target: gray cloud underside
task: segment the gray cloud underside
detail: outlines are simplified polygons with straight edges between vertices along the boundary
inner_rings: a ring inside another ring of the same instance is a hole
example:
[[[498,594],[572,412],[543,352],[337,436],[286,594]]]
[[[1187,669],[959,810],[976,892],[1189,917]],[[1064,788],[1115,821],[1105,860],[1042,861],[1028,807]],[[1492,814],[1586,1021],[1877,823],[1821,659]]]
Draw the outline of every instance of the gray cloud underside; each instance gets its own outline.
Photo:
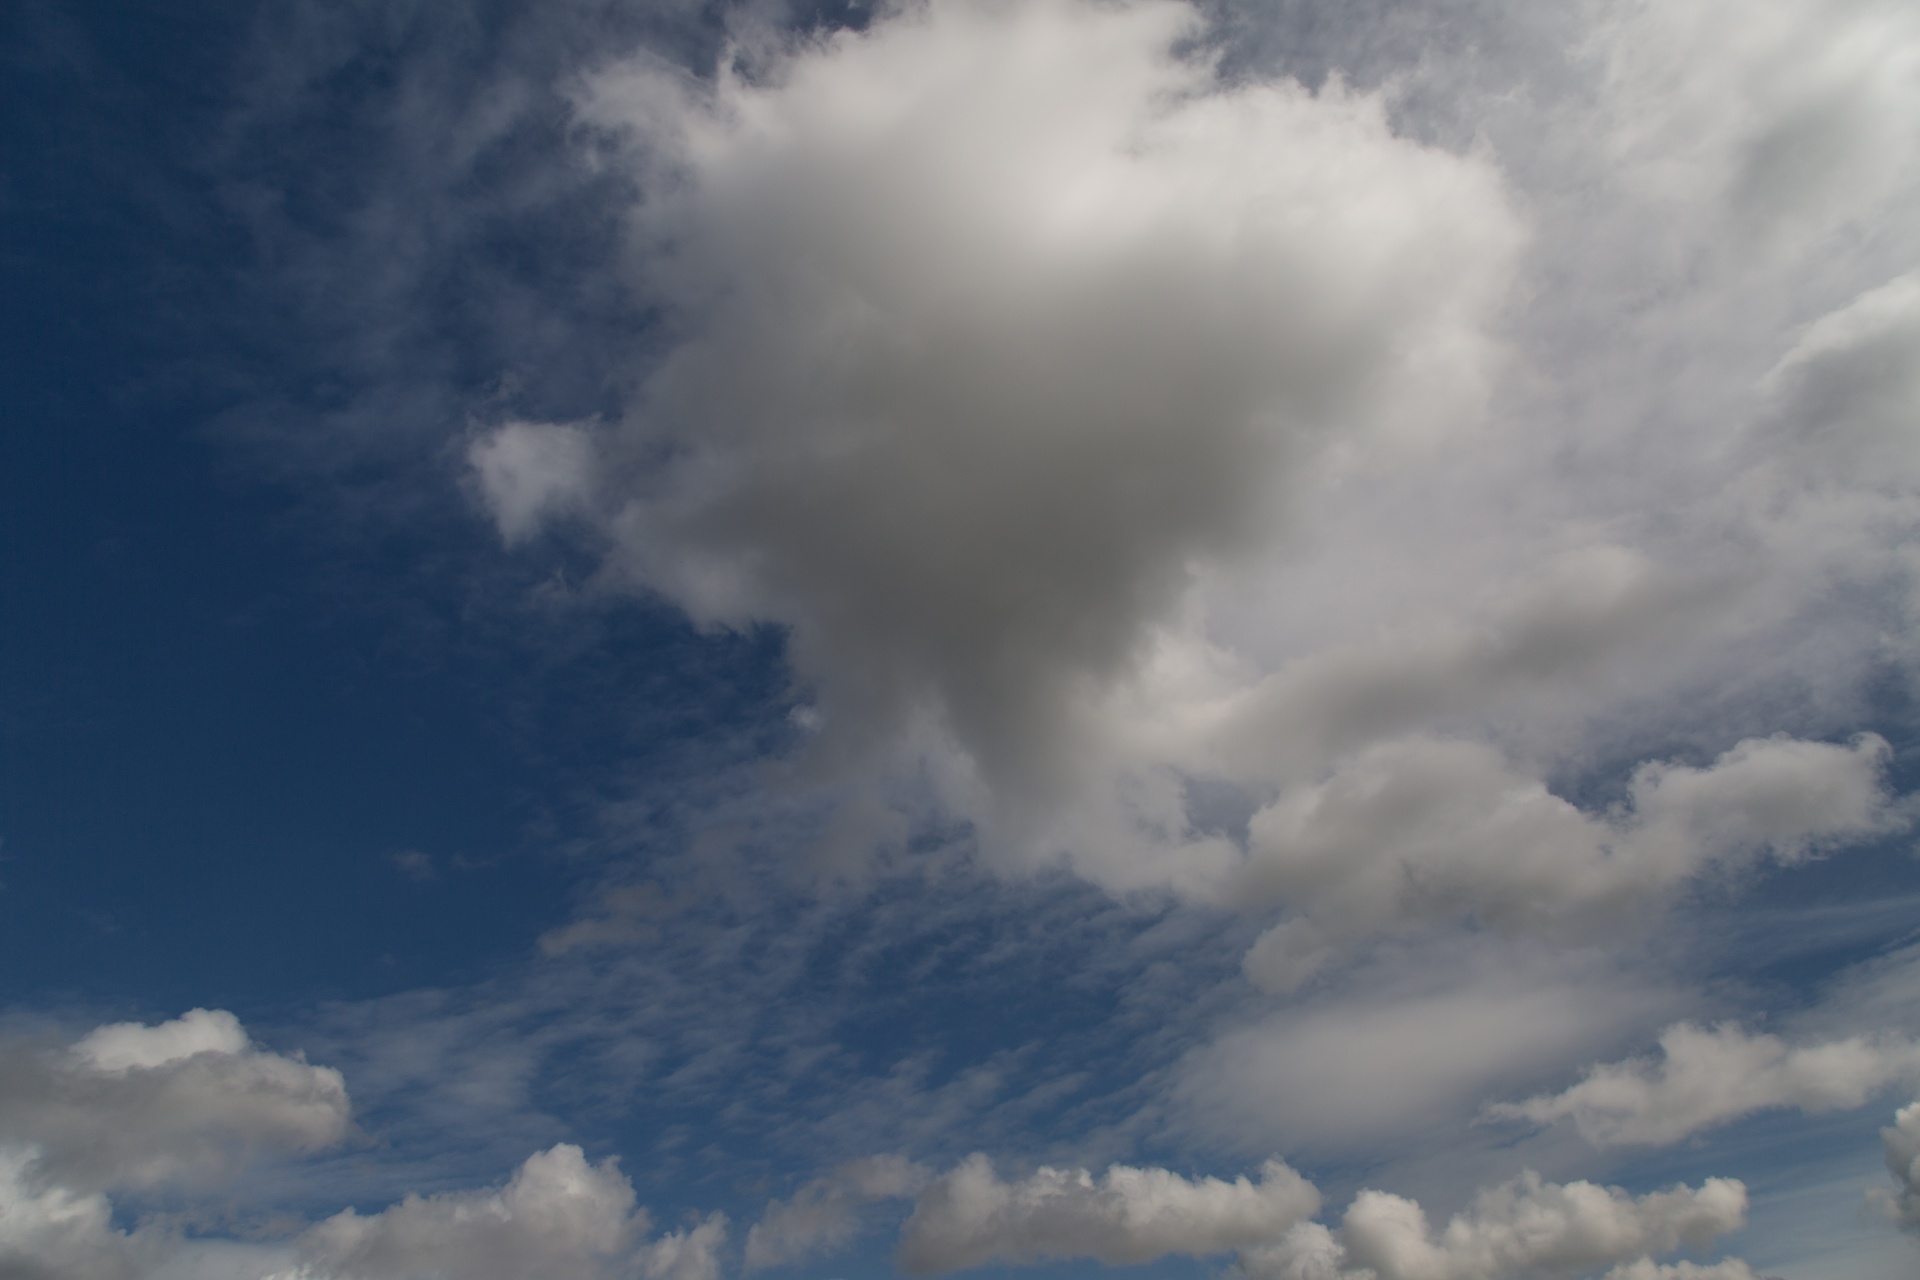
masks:
[[[1911,149],[1910,21],[1872,5],[1835,15],[1781,0],[1762,31],[1709,51],[1719,6],[1602,14],[1575,56],[1500,93],[1446,63],[1404,73],[1393,92],[1219,72],[1197,13],[1178,4],[990,6],[952,1],[892,10],[867,28],[762,48],[706,81],[643,59],[586,76],[575,101],[599,161],[635,175],[629,282],[671,314],[677,346],[632,371],[641,391],[619,420],[507,423],[471,445],[474,484],[510,544],[557,522],[598,530],[605,584],[658,591],[707,625],[781,624],[814,730],[799,773],[841,799],[815,857],[844,869],[943,814],[969,822],[987,863],[1012,873],[1062,863],[1112,891],[1155,890],[1285,917],[1247,960],[1256,984],[1289,990],[1370,939],[1451,921],[1577,937],[1623,905],[1662,901],[1704,870],[1807,857],[1899,828],[1871,738],[1846,749],[1777,732],[1842,736],[1872,664],[1908,658],[1881,638],[1909,610],[1916,465],[1907,420],[1920,348],[1920,293],[1893,244],[1835,259],[1836,229],[1882,220],[1911,193],[1886,167]],[[1581,811],[1547,784],[1600,754],[1617,761],[1631,800],[1617,812]],[[1440,92],[1480,130],[1472,148],[1413,140],[1411,104]],[[1509,112],[1517,94],[1570,142],[1548,154]],[[1742,708],[1787,683],[1802,708],[1770,725]],[[1630,754],[1681,737],[1701,764]],[[1242,830],[1215,820],[1203,794],[1254,817]],[[1844,583],[1872,602],[1850,615],[1827,608]],[[1693,353],[1686,378],[1658,372],[1674,343]]]

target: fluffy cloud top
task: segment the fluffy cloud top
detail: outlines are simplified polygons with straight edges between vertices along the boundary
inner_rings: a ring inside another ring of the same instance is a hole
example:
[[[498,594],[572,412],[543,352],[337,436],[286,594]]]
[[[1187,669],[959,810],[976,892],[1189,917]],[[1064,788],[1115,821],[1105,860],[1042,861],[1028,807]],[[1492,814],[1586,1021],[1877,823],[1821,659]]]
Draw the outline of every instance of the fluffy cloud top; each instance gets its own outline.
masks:
[[[922,1190],[902,1233],[898,1259],[908,1272],[923,1274],[954,1270],[991,1261],[1025,1262],[1047,1258],[1090,1257],[1112,1264],[1140,1263],[1170,1254],[1206,1256],[1275,1240],[1319,1209],[1319,1192],[1279,1160],[1267,1162],[1258,1183],[1242,1177],[1231,1182],[1209,1177],[1191,1181],[1167,1170],[1114,1165],[1098,1179],[1087,1170],[1042,1168],[1026,1179],[1010,1183],[999,1179],[986,1156],[976,1154]]]
[[[1396,137],[1381,99],[1329,85],[1316,95],[1289,81],[1230,85],[1185,44],[1201,27],[1188,5],[935,1],[892,9],[866,29],[805,40],[750,79],[724,67],[716,83],[696,86],[646,64],[595,77],[582,115],[628,140],[650,193],[636,220],[643,288],[672,311],[683,341],[649,377],[642,407],[603,442],[597,510],[621,545],[620,567],[706,621],[784,623],[797,667],[819,696],[827,748],[860,755],[918,723],[960,755],[954,802],[1005,825],[1081,782],[1078,753],[1102,731],[1103,703],[1138,670],[1204,562],[1266,544],[1298,467],[1337,437],[1348,447],[1440,429],[1479,402],[1494,348],[1482,324],[1502,294],[1521,233],[1491,166]],[[535,449],[519,426],[474,448],[483,477],[511,456],[559,456],[561,435]],[[528,484],[486,486],[497,518],[516,532],[535,508]]]
[[[632,1186],[611,1160],[590,1166],[579,1147],[563,1144],[529,1157],[499,1190],[410,1197],[370,1217],[347,1210],[313,1228],[301,1241],[302,1267],[282,1280],[425,1280],[454,1275],[466,1280],[519,1280],[534,1276],[555,1280],[715,1280],[726,1235],[725,1215],[714,1214],[696,1226],[648,1241],[649,1217],[636,1203]]]
[[[232,1013],[199,1009],[153,1027],[133,1022],[103,1026],[68,1046],[13,1045],[0,1052],[0,1274],[43,1280],[115,1280],[141,1274],[174,1251],[178,1240],[164,1227],[144,1224],[130,1233],[117,1228],[107,1190],[148,1191],[168,1185],[203,1192],[236,1175],[250,1158],[266,1153],[311,1151],[337,1143],[345,1133],[350,1109],[340,1073],[256,1048]]]
[[[1743,1225],[1747,1196],[1740,1182],[1710,1178],[1696,1190],[1682,1186],[1637,1198],[1586,1182],[1553,1185],[1530,1173],[1513,1182],[1481,1192],[1470,1207],[1435,1236],[1419,1203],[1380,1191],[1363,1191],[1349,1208],[1337,1233],[1315,1223],[1304,1224],[1279,1243],[1242,1252],[1243,1269],[1258,1280],[1483,1280],[1575,1274],[1618,1263],[1609,1280],[1697,1277],[1703,1280],[1750,1280],[1752,1273],[1739,1261],[1706,1268],[1657,1266],[1649,1256],[1702,1245]]]
[[[35,1176],[33,1149],[0,1148],[0,1275],[27,1280],[118,1280],[135,1275],[146,1262],[165,1252],[166,1240],[151,1233],[130,1235],[113,1227],[112,1208],[105,1194],[79,1192],[63,1186],[46,1184]]]
[[[35,1149],[34,1168],[44,1177],[67,1187],[88,1190],[147,1188],[166,1183],[211,1184],[229,1176],[256,1154],[317,1150],[343,1138],[351,1111],[340,1072],[254,1047],[232,1013],[196,1009],[173,1021],[150,1026],[130,1022],[102,1027],[67,1048],[50,1050],[15,1046],[0,1056],[0,1139]]]
[[[1659,1058],[1645,1057],[1592,1067],[1583,1080],[1563,1092],[1488,1108],[1490,1118],[1525,1120],[1544,1125],[1570,1117],[1583,1137],[1599,1145],[1661,1144],[1679,1141],[1703,1129],[1767,1108],[1790,1107],[1816,1112],[1861,1106],[1876,1089],[1920,1073],[1920,1045],[1881,1038],[1857,1037],[1806,1046],[1792,1046],[1773,1035],[1750,1035],[1734,1024],[1705,1029],[1682,1022],[1661,1033]]]
[[[1653,1259],[1681,1248],[1700,1248],[1744,1224],[1746,1189],[1737,1181],[1717,1179],[1640,1196],[1586,1182],[1548,1183],[1532,1173],[1483,1191],[1436,1235],[1418,1202],[1377,1190],[1360,1192],[1335,1230],[1307,1220],[1320,1206],[1317,1192],[1283,1163],[1268,1162],[1261,1182],[1184,1179],[1166,1170],[1114,1167],[1100,1180],[1084,1170],[1043,1169],[1014,1184],[999,1180],[986,1158],[978,1154],[924,1188],[902,1233],[899,1260],[909,1272],[934,1273],[995,1261],[1020,1263],[1058,1257],[1093,1257],[1112,1264],[1134,1264],[1177,1252],[1200,1256],[1238,1250],[1241,1271],[1253,1280],[1499,1280],[1579,1274],[1610,1266],[1609,1280],[1754,1280],[1744,1262],[1659,1264]]]
[[[1807,244],[1894,191],[1873,182],[1799,208],[1800,139],[1838,130],[1858,156],[1907,146],[1909,131],[1869,128],[1856,100],[1905,101],[1908,27],[1872,14],[1824,24],[1785,0],[1761,37],[1709,52],[1714,3],[1685,6],[1686,19],[1608,12],[1561,83],[1540,82],[1570,146],[1443,149],[1395,129],[1387,95],[1220,73],[1189,4],[926,0],[730,61],[702,82],[643,58],[586,77],[575,104],[602,161],[635,181],[629,285],[666,316],[661,342],[624,371],[638,391],[617,421],[558,425],[516,420],[470,443],[474,483],[510,544],[561,514],[590,523],[607,557],[601,581],[660,592],[705,625],[779,624],[809,708],[804,771],[841,810],[823,839],[848,861],[903,843],[928,819],[962,818],[996,867],[1064,864],[1113,891],[1151,890],[1284,917],[1246,959],[1257,985],[1290,991],[1367,938],[1458,921],[1563,938],[1714,867],[1800,859],[1898,826],[1881,784],[1885,744],[1712,734],[1704,767],[1624,757],[1625,805],[1590,813],[1547,787],[1594,724],[1638,717],[1666,693],[1767,678],[1842,681],[1880,646],[1877,620],[1828,622],[1817,662],[1795,648],[1836,580],[1872,578],[1884,599],[1910,594],[1897,544],[1920,516],[1899,424],[1912,373],[1914,286],[1881,276],[1809,326],[1745,295],[1757,271],[1789,296]],[[1704,401],[1650,373],[1671,345],[1730,333],[1698,362],[1739,392]],[[1602,414],[1587,366],[1651,390],[1613,415],[1673,421],[1656,449]],[[1620,334],[1588,361],[1519,330],[1512,307],[1543,335]],[[1679,514],[1650,520],[1646,469]],[[1743,235],[1754,255],[1735,272],[1719,248]],[[1577,455],[1611,480],[1589,484],[1564,464]],[[1724,311],[1772,318],[1725,327],[1700,322]],[[1524,395],[1501,379],[1524,356]],[[1536,184],[1525,225],[1513,190]],[[1846,732],[1822,711],[1816,737]]]
[[[1735,865],[1764,853],[1792,863],[1822,845],[1890,831],[1901,819],[1880,786],[1888,749],[1885,741],[1868,735],[1849,747],[1776,739],[1742,742],[1705,769],[1651,763],[1637,770],[1620,812],[1592,817],[1510,768],[1488,747],[1467,742],[1409,738],[1367,750],[1322,784],[1293,791],[1252,818],[1249,856],[1227,896],[1239,902],[1308,902],[1308,912],[1266,933],[1246,957],[1247,974],[1268,990],[1290,990],[1322,964],[1332,943],[1424,920],[1469,914],[1486,925],[1508,929],[1553,927],[1582,912],[1618,908],[1692,875],[1709,861]]]

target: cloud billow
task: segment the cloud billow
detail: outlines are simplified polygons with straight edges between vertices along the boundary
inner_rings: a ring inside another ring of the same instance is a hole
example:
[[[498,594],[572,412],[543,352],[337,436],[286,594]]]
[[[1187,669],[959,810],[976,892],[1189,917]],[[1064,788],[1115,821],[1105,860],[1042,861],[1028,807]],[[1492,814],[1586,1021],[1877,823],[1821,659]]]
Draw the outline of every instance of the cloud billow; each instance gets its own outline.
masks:
[[[922,1189],[902,1233],[898,1259],[909,1274],[929,1274],[978,1266],[990,1261],[1029,1262],[1062,1257],[1092,1257],[1112,1265],[1139,1264],[1172,1254],[1204,1256],[1272,1241],[1312,1215],[1321,1206],[1318,1190],[1282,1161],[1269,1161],[1258,1180],[1187,1179],[1166,1170],[1114,1166],[1097,1178],[1085,1170],[1044,1168],[1015,1183],[999,1179],[987,1157],[977,1154]]]
[[[632,1186],[611,1161],[591,1166],[578,1146],[562,1144],[528,1157],[501,1189],[409,1197],[374,1215],[345,1211],[311,1228],[295,1245],[302,1262],[269,1280],[414,1280],[421,1277],[455,1275],[467,1280],[514,1280],[534,1276],[564,1280],[716,1280],[719,1273],[717,1251],[726,1241],[726,1216],[717,1214],[690,1228],[648,1240],[649,1214],[637,1206]]]
[[[144,1275],[178,1251],[178,1236],[164,1223],[141,1223],[131,1232],[116,1227],[109,1192],[140,1194],[172,1189],[202,1196],[228,1185],[250,1164],[265,1156],[310,1153],[336,1145],[348,1131],[349,1103],[340,1072],[256,1047],[231,1012],[197,1008],[168,1023],[110,1023],[63,1047],[19,1042],[0,1048],[0,1274],[121,1280]]]
[[[1527,274],[1562,268],[1565,207],[1520,197],[1542,158],[1416,143],[1396,126],[1387,92],[1222,73],[1198,12],[1181,4],[931,2],[889,9],[867,26],[743,47],[707,81],[643,57],[582,77],[574,106],[597,163],[626,168],[636,185],[626,277],[664,315],[665,353],[634,362],[632,406],[612,422],[509,422],[470,444],[475,485],[509,544],[558,521],[595,530],[603,583],[663,594],[704,626],[780,625],[804,707],[800,778],[839,799],[818,855],[844,869],[957,817],[989,865],[1015,874],[1062,863],[1098,885],[1283,916],[1247,960],[1256,985],[1290,991],[1369,940],[1456,923],[1583,937],[1627,902],[1664,902],[1703,870],[1788,862],[1897,831],[1904,820],[1883,787],[1884,747],[1729,733],[1708,768],[1641,758],[1624,810],[1586,812],[1548,789],[1546,774],[1591,748],[1574,725],[1652,719],[1651,700],[1737,681],[1712,656],[1736,645],[1792,667],[1805,613],[1839,576],[1872,573],[1906,591],[1886,536],[1916,516],[1910,484],[1866,454],[1894,450],[1910,289],[1887,284],[1817,322],[1756,386],[1761,408],[1715,456],[1677,455],[1673,476],[1708,493],[1675,534],[1548,462],[1546,446],[1592,450],[1577,415],[1522,429],[1511,383],[1578,389],[1579,363],[1518,329],[1520,316],[1561,324],[1609,299],[1556,295]],[[1596,29],[1594,98],[1566,103],[1585,161],[1627,175],[1607,216],[1652,218],[1663,200],[1734,221],[1752,214],[1660,183],[1643,135],[1663,110],[1706,146],[1731,148],[1709,93],[1607,60],[1649,34],[1624,18]],[[1740,284],[1707,265],[1690,306],[1733,305]],[[1607,245],[1624,274],[1677,269],[1645,245]],[[1195,807],[1196,786],[1254,815],[1239,833]],[[1681,220],[1669,249],[1712,256],[1713,227]],[[1869,645],[1863,618],[1827,648]],[[1841,214],[1803,210],[1808,235]],[[1395,601],[1397,574],[1429,580]]]
[[[1475,411],[1498,354],[1486,327],[1524,234],[1492,167],[1395,137],[1379,97],[1285,82],[1227,85],[1202,54],[1175,52],[1201,28],[1181,4],[988,6],[942,2],[799,45],[756,74],[699,85],[645,63],[590,78],[581,117],[625,146],[650,193],[633,220],[640,286],[667,307],[682,341],[648,377],[631,420],[601,434],[598,474],[557,486],[552,466],[510,466],[505,434],[475,447],[495,513],[521,537],[533,492],[594,509],[617,545],[614,566],[709,623],[780,622],[825,726],[817,752],[863,759],[923,730],[953,776],[949,799],[979,822],[1019,825],[1084,786],[1088,748],[1113,729],[1113,698],[1138,678],[1206,563],[1263,547],[1282,527],[1296,471],[1331,448],[1376,447],[1428,435]],[[541,458],[559,457],[568,428],[552,427]],[[522,425],[512,448],[537,456]]]

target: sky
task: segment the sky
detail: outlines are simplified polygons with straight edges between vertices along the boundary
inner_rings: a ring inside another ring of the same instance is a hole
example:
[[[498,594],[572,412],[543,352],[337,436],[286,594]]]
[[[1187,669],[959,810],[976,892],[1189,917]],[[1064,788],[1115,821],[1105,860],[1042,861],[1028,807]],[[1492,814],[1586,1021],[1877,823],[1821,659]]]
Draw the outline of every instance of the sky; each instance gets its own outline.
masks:
[[[961,1274],[1070,1280],[1912,1280],[1920,1250],[1920,13],[1899,0],[888,0],[210,0],[195,7],[18,0],[0,28],[0,1280],[857,1280]]]

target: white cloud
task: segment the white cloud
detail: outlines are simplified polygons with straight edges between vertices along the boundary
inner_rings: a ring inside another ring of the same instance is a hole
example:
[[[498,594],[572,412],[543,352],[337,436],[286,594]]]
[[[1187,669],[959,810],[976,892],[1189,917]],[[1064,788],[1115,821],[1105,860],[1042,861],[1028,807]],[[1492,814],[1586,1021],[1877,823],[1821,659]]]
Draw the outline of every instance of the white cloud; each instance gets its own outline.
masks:
[[[1614,117],[1606,160],[1647,198],[1691,221],[1706,214],[1732,233],[1729,256],[1751,261],[1829,249],[1823,238],[1887,199],[1902,179],[1881,165],[1912,149],[1916,26],[1910,9],[1888,4],[1818,4],[1803,0],[1776,0],[1757,10],[1720,0],[1657,7],[1617,6],[1597,28],[1590,53],[1604,64],[1604,86]]]
[[[1645,1257],[1610,1269],[1602,1280],[1763,1280],[1741,1259],[1727,1259],[1716,1263],[1702,1264],[1685,1261],[1674,1263],[1657,1263]]]
[[[924,1274],[955,1270],[991,1261],[1029,1262],[1047,1258],[1090,1257],[1115,1265],[1140,1263],[1171,1254],[1207,1256],[1277,1239],[1320,1207],[1318,1191],[1277,1159],[1264,1164],[1258,1183],[1241,1176],[1230,1183],[1213,1177],[1190,1180],[1164,1169],[1112,1166],[1098,1179],[1087,1170],[1043,1168],[1016,1183],[1000,1180],[986,1156],[977,1153],[921,1191],[902,1233],[898,1260],[909,1273]]]
[[[584,509],[590,497],[594,470],[594,445],[586,429],[574,426],[517,422],[500,426],[474,440],[466,453],[485,502],[504,541],[510,546],[529,540],[549,518]]]
[[[746,1237],[744,1265],[748,1270],[793,1263],[833,1249],[851,1240],[860,1228],[859,1209],[876,1200],[913,1196],[932,1174],[923,1167],[898,1156],[878,1156],[851,1161],[803,1185],[789,1200],[771,1202]]]
[[[1093,1257],[1112,1264],[1134,1264],[1177,1252],[1199,1256],[1237,1250],[1241,1272],[1254,1280],[1502,1280],[1579,1274],[1610,1266],[1609,1280],[1753,1280],[1743,1262],[1657,1264],[1654,1259],[1682,1248],[1699,1249],[1744,1224],[1748,1197],[1739,1181],[1717,1179],[1640,1196],[1586,1182],[1550,1183],[1531,1173],[1481,1192],[1436,1235],[1417,1201],[1373,1189],[1358,1193],[1336,1230],[1307,1219],[1319,1208],[1318,1192],[1282,1163],[1269,1161],[1261,1183],[1188,1180],[1163,1169],[1112,1168],[1102,1180],[1083,1170],[1044,1169],[1014,1184],[1000,1180],[985,1157],[977,1154],[923,1189],[902,1234],[899,1261],[911,1273],[943,1272],[993,1261],[1020,1263],[1059,1257]]]
[[[1636,771],[1621,811],[1592,817],[1511,768],[1490,748],[1462,740],[1404,739],[1369,748],[1320,785],[1295,790],[1253,815],[1247,863],[1221,895],[1236,902],[1295,901],[1313,905],[1263,936],[1246,958],[1247,975],[1266,990],[1292,990],[1324,962],[1331,948],[1351,938],[1437,918],[1468,916],[1496,929],[1551,929],[1576,913],[1618,909],[1692,876],[1710,861],[1733,865],[1766,853],[1783,862],[1798,861],[1821,846],[1893,830],[1901,820],[1880,786],[1888,745],[1869,735],[1849,747],[1777,739],[1743,741],[1705,769],[1650,763]]]
[[[118,1280],[136,1275],[147,1261],[165,1252],[165,1242],[157,1233],[129,1235],[112,1226],[112,1209],[105,1195],[46,1184],[34,1176],[35,1148],[0,1148],[0,1275],[19,1280]]]
[[[1575,1274],[1618,1263],[1615,1280],[1649,1280],[1671,1276],[1718,1280],[1749,1280],[1751,1273],[1738,1261],[1698,1270],[1657,1268],[1650,1258],[1684,1247],[1698,1248],[1744,1224],[1747,1192],[1736,1180],[1708,1179],[1697,1190],[1683,1186],[1638,1197],[1587,1182],[1553,1184],[1530,1174],[1478,1194],[1467,1211],[1454,1217],[1436,1236],[1418,1202],[1380,1191],[1362,1191],[1348,1209],[1337,1232],[1315,1223],[1302,1226],[1280,1243],[1242,1251],[1242,1268],[1254,1280],[1498,1280]]]
[[[655,193],[637,217],[648,290],[673,305],[686,340],[659,368],[617,447],[632,459],[605,514],[631,573],[705,621],[785,623],[794,661],[821,701],[823,753],[846,751],[862,762],[917,724],[931,726],[923,750],[958,751],[963,784],[947,798],[1018,846],[1047,803],[1090,783],[1082,757],[1110,735],[1111,700],[1132,684],[1206,561],[1252,553],[1272,540],[1301,468],[1330,444],[1365,451],[1441,431],[1476,412],[1495,363],[1485,321],[1501,298],[1522,232],[1490,165],[1395,137],[1379,96],[1218,79],[1204,56],[1174,50],[1201,29],[1196,11],[1177,3],[1003,5],[940,0],[890,11],[866,29],[802,42],[751,81],[724,70],[711,90],[682,84],[647,64],[593,78],[585,118],[631,137]]]
[[[1905,1229],[1920,1231],[1920,1101],[1903,1108],[1896,1113],[1895,1124],[1881,1130],[1886,1167],[1898,1185],[1893,1195],[1882,1194],[1891,1217]]]
[[[103,1026],[65,1047],[21,1042],[0,1049],[0,1274],[25,1280],[112,1280],[146,1274],[180,1252],[178,1233],[148,1221],[127,1232],[114,1225],[114,1208],[105,1191],[151,1192],[163,1188],[203,1192],[230,1182],[254,1156],[317,1150],[337,1143],[346,1131],[350,1108],[340,1073],[256,1048],[231,1012],[197,1009],[158,1025],[123,1023]]]
[[[313,1151],[336,1143],[345,1135],[350,1106],[340,1072],[254,1047],[232,1013],[196,1009],[173,1021],[150,1026],[130,1022],[101,1027],[65,1049],[15,1045],[0,1055],[0,1140],[36,1148],[35,1170],[64,1187],[91,1190],[147,1188],[174,1182],[208,1186],[229,1177],[251,1158],[262,1153]]]
[[[1811,324],[1763,382],[1778,408],[1765,430],[1800,483],[1842,484],[1857,491],[1908,491],[1920,473],[1920,449],[1911,430],[1915,404],[1920,402],[1920,274],[1909,273],[1869,290]]]
[[[363,1216],[350,1209],[314,1227],[299,1243],[304,1262],[287,1280],[419,1280],[452,1275],[468,1280],[521,1280],[532,1275],[551,1280],[715,1280],[726,1235],[725,1215],[715,1214],[687,1229],[646,1240],[650,1217],[636,1205],[632,1186],[612,1161],[590,1166],[579,1147],[562,1144],[529,1157],[500,1190],[409,1197],[378,1214]]]
[[[1855,1108],[1888,1084],[1920,1074],[1920,1043],[1859,1036],[1796,1047],[1773,1035],[1751,1035],[1732,1023],[1709,1029],[1681,1022],[1661,1033],[1659,1058],[1646,1057],[1593,1066],[1581,1081],[1561,1093],[1488,1108],[1489,1117],[1549,1124],[1570,1117],[1583,1137],[1600,1145],[1663,1144],[1680,1141],[1696,1132],[1763,1109],[1789,1107],[1815,1112]]]
[[[1858,685],[1886,647],[1878,618],[1821,612],[1837,580],[1869,580],[1903,600],[1912,574],[1899,544],[1920,517],[1897,423],[1913,365],[1910,284],[1861,289],[1831,309],[1837,280],[1805,251],[1902,196],[1898,182],[1865,177],[1805,195],[1812,172],[1879,174],[1915,139],[1883,117],[1912,96],[1913,24],[1868,4],[1837,18],[1782,0],[1720,41],[1729,8],[1703,0],[1657,15],[1602,5],[1567,59],[1502,92],[1473,64],[1402,69],[1401,97],[1218,71],[1189,5],[928,0],[885,9],[869,25],[752,50],[700,82],[644,58],[585,76],[575,102],[602,161],[635,177],[631,284],[666,314],[671,343],[627,371],[640,390],[626,418],[593,428],[512,423],[470,449],[490,509],[509,542],[563,511],[588,517],[613,547],[602,579],[665,594],[703,625],[781,624],[808,708],[807,779],[840,806],[818,865],[843,867],[908,841],[918,821],[963,818],[991,866],[1016,873],[1063,863],[1098,885],[1285,914],[1246,960],[1258,986],[1290,991],[1364,940],[1459,921],[1564,939],[1714,869],[1801,858],[1893,829],[1877,738],[1842,747]],[[1547,788],[1601,750],[1631,782],[1626,806],[1589,813]],[[1481,141],[1455,150],[1417,143],[1406,103],[1443,89]],[[1796,739],[1745,711],[1781,687],[1809,688]],[[1646,739],[1695,743],[1706,768],[1647,760]],[[1212,822],[1200,790],[1253,822]],[[1811,474],[1835,476],[1822,499],[1799,492]]]
[[[933,0],[881,8],[864,31],[816,33],[728,62],[710,83],[634,62],[574,82],[593,156],[639,187],[627,281],[663,322],[609,384],[638,389],[627,412],[587,426],[515,422],[469,444],[470,481],[508,544],[564,516],[614,547],[600,580],[664,594],[704,625],[780,624],[806,698],[806,767],[782,777],[844,801],[833,835],[861,858],[929,818],[966,820],[986,864],[1016,874],[1061,864],[1118,895],[1162,892],[1276,924],[1245,958],[1259,1012],[1166,1034],[1213,1038],[1171,1075],[1189,1121],[1240,1144],[1285,1133],[1332,1150],[1436,1132],[1506,1083],[1509,1095],[1681,1012],[1609,967],[1453,973],[1424,992],[1380,994],[1335,968],[1383,936],[1416,951],[1459,931],[1613,948],[1699,877],[1806,860],[1895,830],[1904,813],[1884,792],[1885,743],[1858,733],[1873,664],[1911,661],[1917,507],[1910,412],[1920,354],[1911,200],[1918,37],[1903,5],[1764,0],[1551,6],[1557,39],[1508,80],[1439,43],[1384,75],[1309,89],[1244,62],[1219,75],[1186,5]],[[1715,1123],[1763,1100],[1847,1097],[1858,1054],[1724,1039],[1608,1069],[1537,1107],[1614,1137]],[[1131,1193],[1081,1172],[1004,1184],[980,1166],[981,1215],[1011,1214],[1016,1253],[1136,1248],[1105,1224]],[[768,1266],[844,1240],[873,1190],[844,1172],[807,1185],[748,1234],[747,1262]],[[1315,1257],[1344,1269],[1381,1240],[1401,1240],[1413,1266],[1454,1266],[1450,1232],[1378,1230],[1411,1202],[1379,1196]],[[549,948],[651,937],[649,911],[617,899],[606,915],[549,933]],[[477,1214],[504,1191],[392,1209],[392,1230]],[[1737,1274],[1608,1254],[1627,1277]],[[1459,1230],[1511,1267],[1490,1208]],[[951,1205],[954,1256],[987,1246]],[[1694,1097],[1688,1058],[1731,1072]]]
[[[1331,985],[1254,1019],[1227,1026],[1184,1057],[1172,1074],[1171,1099],[1180,1129],[1230,1150],[1391,1154],[1470,1122],[1489,1096],[1500,1096],[1564,1064],[1601,1051],[1686,1007],[1671,984],[1623,969],[1593,952],[1558,954],[1539,943],[1508,943],[1482,938],[1478,943],[1432,942],[1382,956]]]

